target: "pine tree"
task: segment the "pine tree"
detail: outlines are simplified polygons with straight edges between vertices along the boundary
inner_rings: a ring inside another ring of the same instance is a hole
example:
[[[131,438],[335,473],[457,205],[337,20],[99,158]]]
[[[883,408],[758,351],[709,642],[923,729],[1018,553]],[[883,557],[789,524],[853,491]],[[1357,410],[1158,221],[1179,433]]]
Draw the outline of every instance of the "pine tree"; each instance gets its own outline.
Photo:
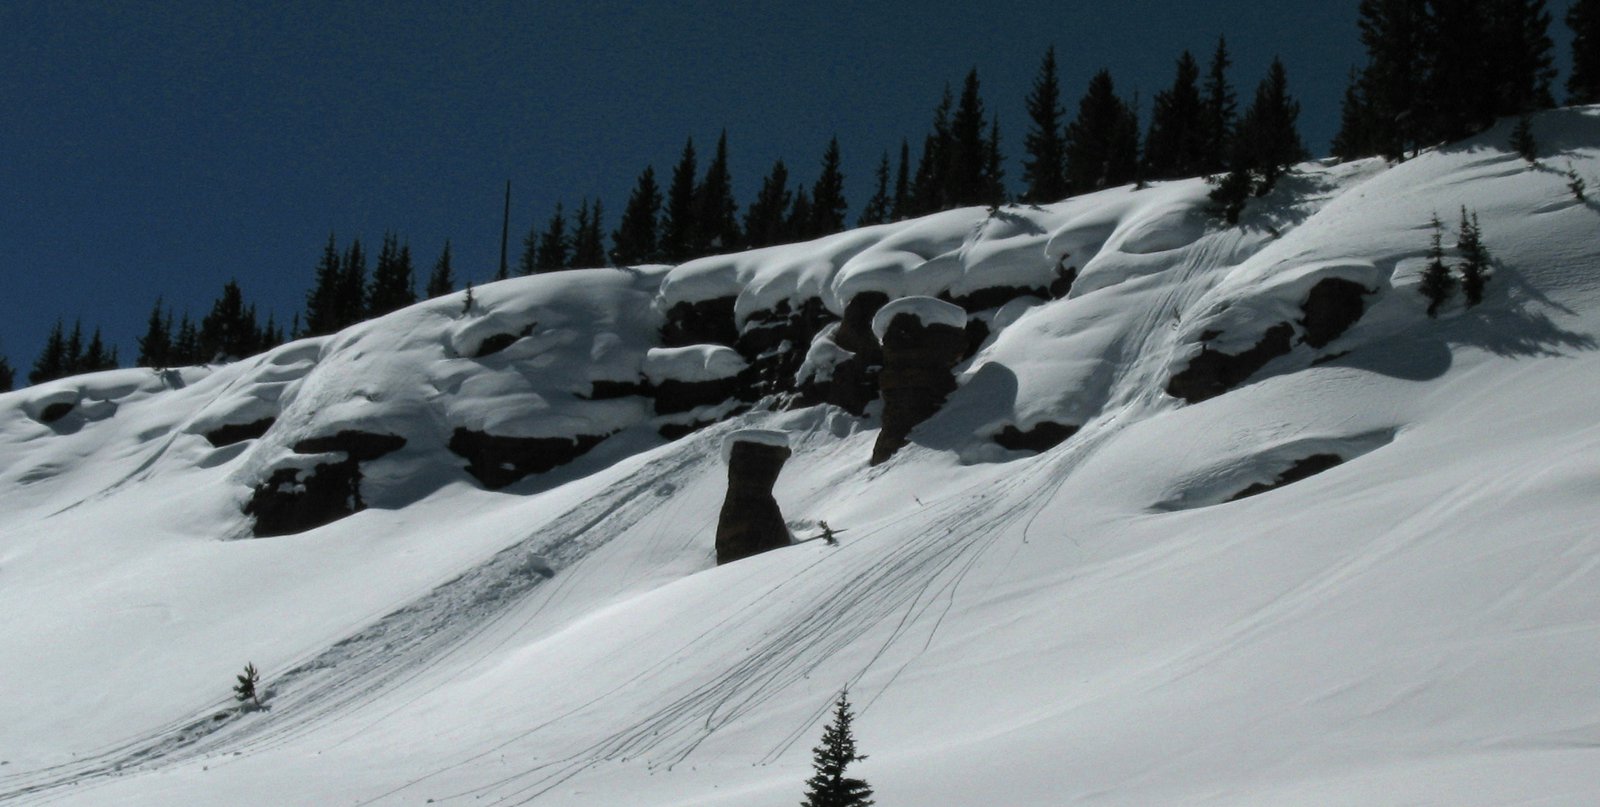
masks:
[[[814,237],[836,233],[845,229],[845,218],[848,206],[844,194],[844,178],[840,166],[841,159],[837,136],[832,137],[823,157],[821,171],[812,188],[811,201],[812,232]]]
[[[1007,201],[1007,194],[1004,183],[1004,158],[1000,148],[1001,136],[998,114],[991,118],[989,133],[985,146],[985,193],[983,202],[991,206],[997,206]]]
[[[1428,300],[1427,313],[1429,317],[1436,317],[1439,308],[1448,298],[1454,286],[1454,281],[1443,260],[1442,235],[1442,225],[1435,213],[1431,221],[1431,245],[1428,255],[1429,260],[1422,273],[1418,291]]]
[[[580,208],[580,214],[574,237],[571,264],[574,268],[593,268],[605,266],[606,260],[601,221],[603,214],[603,208],[600,200],[596,199],[591,206]]]
[[[911,201],[909,168],[909,143],[903,138],[900,150],[900,154],[894,189],[894,193],[890,210],[890,220],[895,221],[903,220],[909,216],[910,205]]]
[[[100,327],[95,327],[84,353],[80,368],[80,372],[94,372],[116,368],[116,361],[113,353],[104,343]]]
[[[46,344],[36,359],[28,376],[29,384],[37,384],[63,377],[69,374],[67,367],[67,350],[62,321],[58,318],[47,338]]]
[[[1459,267],[1460,283],[1466,303],[1469,308],[1482,302],[1485,288],[1490,272],[1489,256],[1482,243],[1480,226],[1475,212],[1469,216],[1463,205],[1458,232],[1458,249],[1463,259]]]
[[[1281,61],[1275,58],[1266,77],[1258,87],[1255,98],[1241,122],[1236,140],[1237,164],[1254,172],[1259,179],[1254,192],[1259,196],[1270,192],[1287,168],[1306,158],[1307,153],[1298,134],[1297,123],[1300,106],[1288,93],[1286,71]]]
[[[136,363],[140,366],[161,369],[169,367],[171,356],[171,320],[170,313],[163,314],[162,299],[158,297],[149,317],[145,334],[137,340],[139,351]]]
[[[426,294],[429,299],[435,298],[452,293],[455,287],[455,280],[453,272],[450,241],[447,239],[430,275],[426,288]]]
[[[953,207],[977,205],[989,202],[990,186],[986,173],[988,162],[988,147],[984,136],[986,114],[981,98],[977,73],[974,67],[966,76],[959,102],[950,124],[950,145],[944,177],[944,203]]]
[[[662,224],[659,246],[663,259],[676,264],[699,256],[695,253],[695,234],[697,230],[695,192],[696,158],[692,138],[687,141],[681,157],[674,170],[671,184],[667,195],[665,220]]]
[[[1171,87],[1157,93],[1153,101],[1150,127],[1144,148],[1144,162],[1145,176],[1151,179],[1167,179],[1194,176],[1205,172],[1206,163],[1205,150],[1207,145],[1206,112],[1200,93],[1198,64],[1190,52],[1184,51],[1177,61],[1175,78]]]
[[[84,371],[84,344],[81,324],[81,320],[75,320],[74,329],[66,343],[63,366],[63,376],[74,375]]]
[[[369,316],[380,316],[410,305],[417,301],[414,286],[414,269],[408,244],[400,245],[395,234],[385,233],[369,291]]]
[[[570,243],[566,231],[566,223],[562,204],[558,202],[554,212],[545,229],[539,237],[535,265],[536,272],[558,271],[567,267]]]
[[[338,321],[334,331],[364,320],[367,315],[367,270],[365,256],[360,242],[357,238],[345,252],[338,291]]]
[[[1521,157],[1531,164],[1537,164],[1537,145],[1532,131],[1531,118],[1527,115],[1521,115],[1510,136],[1510,147]]]
[[[732,193],[732,182],[728,166],[727,137],[724,129],[719,138],[716,150],[703,180],[695,190],[695,252],[702,255],[730,251],[743,242],[737,219],[737,206]]]
[[[241,702],[250,701],[257,707],[261,706],[257,689],[260,678],[259,673],[252,663],[247,663],[242,674],[236,675],[237,683],[233,688],[235,699]]]
[[[853,763],[868,759],[865,755],[858,754],[852,729],[854,717],[846,691],[841,693],[835,705],[832,723],[825,729],[820,744],[814,748],[813,764],[814,774],[807,782],[807,791],[800,807],[869,807],[874,804],[872,787],[864,780],[846,776],[847,768]]]
[[[10,391],[14,388],[15,378],[15,370],[4,355],[0,355],[0,392],[5,392]]]
[[[618,265],[631,265],[658,261],[657,228],[662,198],[656,183],[653,168],[647,166],[641,174],[626,205],[617,230],[612,233],[612,259]]]
[[[951,206],[945,196],[948,184],[946,177],[950,153],[953,148],[949,117],[953,99],[950,88],[946,84],[940,104],[936,108],[932,130],[926,136],[916,171],[911,182],[909,216],[918,216],[947,209]]]
[[[1376,154],[1379,150],[1372,120],[1372,109],[1364,94],[1362,75],[1352,68],[1342,102],[1340,127],[1331,144],[1331,153],[1341,160],[1349,160]]]
[[[787,187],[788,177],[786,166],[781,159],[775,162],[770,172],[764,179],[758,194],[746,212],[744,226],[748,247],[763,247],[781,243],[786,240],[789,234],[785,217],[789,210],[791,202],[791,194]]]
[[[629,266],[656,261],[661,258],[656,247],[656,225],[661,217],[661,189],[656,188],[656,169],[647,165],[634,185],[634,192],[627,197],[627,207],[622,208],[622,220],[611,234],[611,259],[619,266]]]
[[[306,311],[304,320],[305,336],[314,336],[332,333],[340,328],[339,299],[342,276],[342,266],[334,234],[330,233],[323,255],[315,270],[314,286],[307,296]]]
[[[857,221],[857,226],[868,226],[885,223],[890,220],[891,204],[889,193],[889,157],[886,150],[882,156],[876,174],[876,188],[874,194],[867,203]]]
[[[1556,73],[1553,63],[1554,46],[1549,34],[1551,19],[1543,0],[1494,0],[1487,9],[1490,35],[1482,54],[1491,65],[1495,107],[1484,121],[1485,126],[1498,116],[1520,115],[1554,106],[1551,84]]]
[[[1052,45],[1047,50],[1026,101],[1030,127],[1024,139],[1023,181],[1026,186],[1021,197],[1024,202],[1039,204],[1057,201],[1065,197],[1068,190],[1065,172],[1065,146],[1062,138],[1063,116],[1055,53]]]
[[[1232,64],[1225,38],[1219,37],[1218,44],[1210,62],[1203,90],[1204,94],[1202,122],[1202,173],[1211,174],[1225,170],[1228,165],[1229,150],[1237,111],[1237,102],[1235,94],[1227,78],[1227,73]]]
[[[1568,104],[1591,104],[1600,102],[1600,0],[1574,0],[1565,17],[1565,21],[1572,33],[1572,69],[1566,84]]]
[[[188,366],[202,363],[207,359],[201,355],[198,332],[189,314],[185,312],[182,317],[179,324],[174,333],[173,346],[173,358],[171,364],[178,366]]]
[[[1429,49],[1426,42],[1427,0],[1361,0],[1358,11],[1361,40],[1368,53],[1368,64],[1362,72],[1362,93],[1369,107],[1372,139],[1379,153],[1392,159],[1403,159],[1407,149],[1418,141]]]
[[[206,360],[243,358],[256,352],[261,341],[253,307],[245,307],[241,290],[236,281],[230,280],[224,287],[222,294],[214,303],[210,313],[201,320],[198,338],[198,345],[201,356]]]
[[[1101,70],[1091,80],[1084,96],[1080,102],[1077,116],[1068,126],[1066,132],[1066,174],[1070,191],[1078,194],[1127,182],[1135,172],[1137,157],[1137,123],[1133,122],[1132,142],[1128,141],[1128,128],[1134,112],[1116,95],[1110,71]],[[1130,144],[1133,152],[1133,164],[1129,160]]]
[[[523,250],[518,262],[518,274],[525,276],[539,272],[539,263],[538,254],[540,231],[537,223],[531,225],[523,240]]]
[[[808,192],[802,184],[794,192],[792,205],[784,224],[784,235],[780,242],[789,242],[806,240],[816,236],[813,209]]]

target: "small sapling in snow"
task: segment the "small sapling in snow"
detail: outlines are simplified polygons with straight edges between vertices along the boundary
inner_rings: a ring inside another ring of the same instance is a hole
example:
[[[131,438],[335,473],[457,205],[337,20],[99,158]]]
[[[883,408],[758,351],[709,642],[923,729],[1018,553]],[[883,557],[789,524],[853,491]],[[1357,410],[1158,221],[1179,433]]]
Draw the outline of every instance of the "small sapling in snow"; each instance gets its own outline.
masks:
[[[260,679],[259,673],[252,663],[247,663],[242,673],[236,676],[238,683],[233,687],[235,699],[241,702],[251,701],[258,709],[261,705],[257,689],[257,685]]]
[[[1577,201],[1581,203],[1586,201],[1586,182],[1577,172],[1569,162],[1565,174],[1568,180],[1567,185]]]

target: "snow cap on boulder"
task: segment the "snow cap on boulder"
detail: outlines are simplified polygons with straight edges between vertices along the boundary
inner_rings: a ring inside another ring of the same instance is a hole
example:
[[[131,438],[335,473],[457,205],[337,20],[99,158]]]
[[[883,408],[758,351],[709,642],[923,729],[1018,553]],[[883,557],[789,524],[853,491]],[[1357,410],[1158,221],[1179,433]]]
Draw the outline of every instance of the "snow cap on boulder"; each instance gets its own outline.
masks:
[[[687,347],[669,348],[650,348],[644,359],[642,371],[651,384],[659,384],[668,380],[689,383],[717,381],[733,377],[746,368],[747,362],[734,349],[720,345],[692,345]]]
[[[958,330],[966,329],[967,314],[961,307],[932,297],[912,296],[894,300],[883,306],[873,318],[872,327],[875,336],[881,343],[893,319],[902,314],[910,314],[922,322],[924,326],[945,325]]]
[[[786,432],[776,430],[751,428],[738,430],[730,433],[724,438],[721,448],[721,455],[724,463],[728,463],[734,445],[741,442],[758,444],[789,449],[789,440]]]

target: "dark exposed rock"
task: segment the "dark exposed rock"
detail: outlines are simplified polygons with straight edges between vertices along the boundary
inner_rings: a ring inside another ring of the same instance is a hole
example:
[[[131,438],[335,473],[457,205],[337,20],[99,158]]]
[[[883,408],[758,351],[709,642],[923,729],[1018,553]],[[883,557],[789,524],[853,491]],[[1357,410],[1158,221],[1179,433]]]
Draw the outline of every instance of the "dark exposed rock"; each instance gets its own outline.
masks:
[[[1079,430],[1080,426],[1043,421],[1026,431],[1020,430],[1014,425],[1008,425],[993,438],[996,443],[1009,450],[1023,450],[1041,453],[1054,447],[1069,438]]]
[[[579,393],[578,397],[590,400],[608,400],[634,396],[648,397],[652,395],[652,390],[647,382],[642,379],[631,381],[594,380],[590,382],[590,389],[587,395]]]
[[[1312,454],[1295,462],[1292,466],[1281,473],[1271,483],[1260,483],[1252,484],[1231,497],[1228,501],[1234,501],[1276,489],[1307,478],[1342,464],[1344,460],[1339,455],[1328,453]]]
[[[740,389],[740,378],[736,376],[729,378],[695,382],[688,382],[666,379],[652,386],[651,391],[655,400],[655,413],[660,414],[672,414],[690,411],[698,407],[721,403],[737,397]]]
[[[988,323],[981,319],[973,318],[968,320],[966,327],[966,346],[962,355],[962,360],[970,358],[976,354],[991,334],[991,329]]]
[[[228,424],[208,432],[203,435],[213,447],[222,447],[244,441],[258,438],[265,434],[275,422],[275,418],[267,417],[253,422],[240,424]]]
[[[910,430],[937,412],[957,385],[951,370],[961,359],[967,347],[967,331],[942,324],[925,324],[914,315],[903,313],[893,318],[886,329],[883,343],[884,365],[879,379],[880,395],[884,403],[883,424],[874,447],[871,464],[875,465],[885,461],[907,443]]]
[[[480,342],[472,358],[482,358],[503,351],[520,339],[531,335],[537,323],[531,323],[519,332],[494,334],[486,338]]]
[[[74,410],[76,404],[65,402],[57,402],[45,406],[40,413],[38,419],[41,423],[48,424],[54,423],[64,418]]]
[[[514,483],[531,474],[543,473],[565,464],[586,453],[610,435],[538,438],[498,436],[458,427],[453,433],[448,445],[450,451],[468,460],[466,470],[488,489],[497,490]]]
[[[1227,354],[1204,347],[1185,369],[1173,375],[1167,386],[1167,393],[1190,403],[1197,403],[1225,393],[1243,382],[1272,359],[1290,352],[1293,327],[1287,323],[1278,323],[1267,330],[1257,344],[1240,354]]]
[[[360,494],[361,473],[358,461],[348,458],[341,461],[317,465],[308,472],[299,468],[284,468],[273,472],[267,480],[256,486],[250,499],[243,508],[243,513],[254,517],[253,533],[258,537],[265,537],[294,534],[327,524],[366,509]]]
[[[755,442],[738,441],[733,444],[729,453],[729,487],[719,518],[715,541],[718,565],[789,545],[790,535],[772,491],[784,463],[792,453],[787,447]]]
[[[292,446],[294,452],[302,454],[316,454],[342,452],[356,462],[370,461],[403,448],[407,441],[398,435],[365,432],[354,430],[343,430],[331,435],[303,439]]]
[[[1016,299],[1032,296],[1043,299],[1048,297],[1049,291],[1043,287],[996,286],[977,290],[969,294],[954,297],[945,292],[938,297],[959,306],[969,313],[973,313],[998,308]]]
[[[766,395],[795,391],[795,376],[803,363],[808,347],[824,327],[837,319],[817,298],[807,298],[794,308],[788,300],[781,301],[771,309],[756,312],[747,317],[735,347],[749,364],[740,375],[740,400],[754,401]]]
[[[1321,348],[1342,334],[1362,316],[1365,306],[1365,296],[1374,293],[1355,282],[1339,278],[1325,278],[1314,285],[1302,306],[1303,318],[1299,321],[1304,331],[1303,342],[1314,348]]]
[[[734,315],[735,297],[723,297],[697,302],[679,302],[667,311],[661,334],[663,345],[669,347],[681,347],[699,344],[719,344],[731,347],[735,345],[739,337]]]
[[[1068,296],[1078,276],[1078,269],[1074,266],[1065,265],[1064,260],[1062,265],[1057,267],[1057,276],[1051,283],[1048,290],[1050,299],[1063,299]]]
[[[879,397],[879,382],[883,361],[883,351],[872,331],[871,322],[878,310],[889,301],[888,295],[880,292],[863,292],[854,297],[847,303],[842,321],[833,336],[834,342],[855,355],[840,362],[835,366],[826,396],[826,401],[858,416],[863,414],[868,404]]]

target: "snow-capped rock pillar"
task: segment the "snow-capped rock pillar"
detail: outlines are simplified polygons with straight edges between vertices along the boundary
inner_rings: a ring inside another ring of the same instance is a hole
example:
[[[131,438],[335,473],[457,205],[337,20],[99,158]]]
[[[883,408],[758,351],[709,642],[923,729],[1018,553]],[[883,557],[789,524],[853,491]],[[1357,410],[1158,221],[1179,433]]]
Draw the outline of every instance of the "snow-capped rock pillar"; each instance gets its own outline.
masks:
[[[730,434],[723,443],[723,455],[729,470],[729,486],[719,519],[715,541],[718,565],[785,546],[791,542],[788,528],[773,493],[773,487],[785,462],[791,454],[785,434],[776,431],[747,429]]]
[[[874,317],[873,330],[883,347],[884,365],[879,379],[880,395],[884,403],[883,423],[870,463],[876,465],[888,459],[907,442],[911,429],[937,412],[957,386],[952,371],[967,347],[966,312],[958,306],[931,297],[906,297],[885,305]]]

